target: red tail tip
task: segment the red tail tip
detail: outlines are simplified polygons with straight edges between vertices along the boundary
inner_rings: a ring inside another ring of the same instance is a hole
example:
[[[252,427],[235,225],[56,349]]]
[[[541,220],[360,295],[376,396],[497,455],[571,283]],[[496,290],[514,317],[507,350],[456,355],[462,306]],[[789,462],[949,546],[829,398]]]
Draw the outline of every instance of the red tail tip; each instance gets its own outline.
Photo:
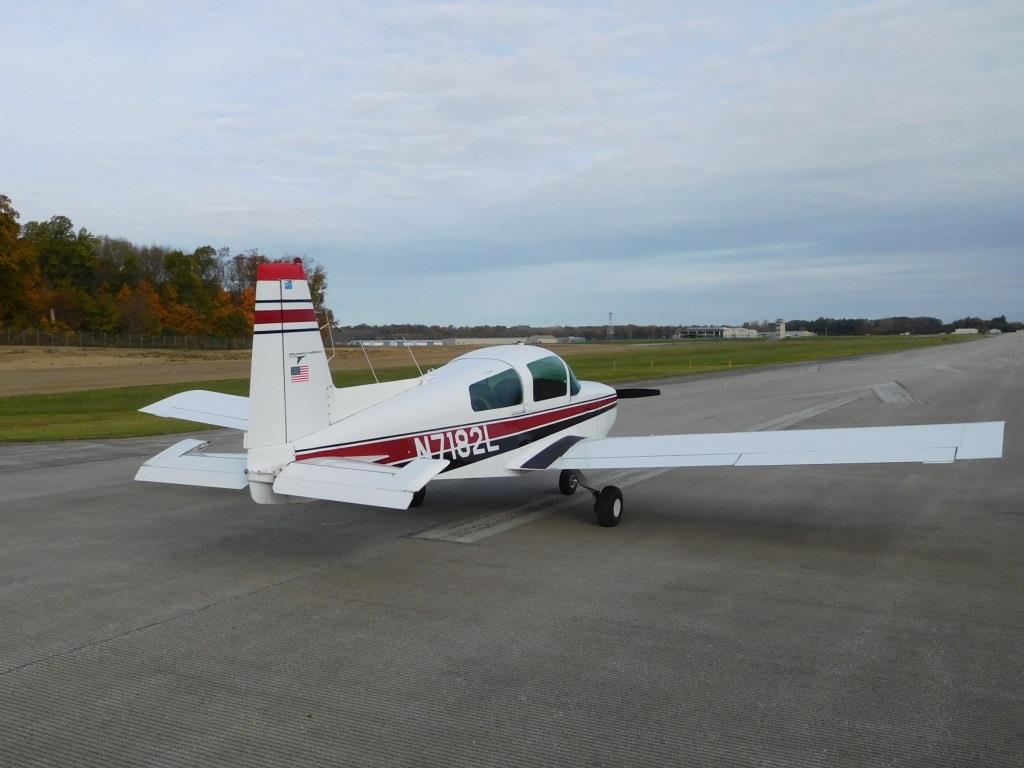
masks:
[[[259,264],[257,268],[257,281],[270,280],[297,279],[302,280],[306,279],[301,259],[296,258],[293,263],[288,263],[272,262]]]

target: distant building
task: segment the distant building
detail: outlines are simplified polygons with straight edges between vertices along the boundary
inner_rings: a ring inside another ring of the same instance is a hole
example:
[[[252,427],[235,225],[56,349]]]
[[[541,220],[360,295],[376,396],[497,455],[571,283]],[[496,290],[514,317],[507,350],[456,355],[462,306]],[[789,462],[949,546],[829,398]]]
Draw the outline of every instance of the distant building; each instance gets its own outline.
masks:
[[[707,339],[743,339],[760,338],[760,333],[756,330],[739,327],[725,326],[692,326],[681,328],[674,334],[674,338]]]
[[[998,335],[1002,333],[1001,329],[993,328],[987,332],[991,335]]]
[[[461,338],[452,338],[443,340],[446,346],[484,346],[525,343],[529,342],[529,337],[504,337],[500,338],[490,337],[480,337],[476,338],[466,337]]]
[[[761,334],[764,338],[771,339],[784,339],[788,337],[805,337],[816,336],[815,332],[807,331],[799,331],[787,330],[785,320],[780,318],[775,321],[775,330],[770,331],[766,331]]]
[[[578,336],[557,336],[544,334],[526,337],[457,338],[445,340],[445,345],[456,345],[461,346],[465,345],[482,346],[513,344],[541,344],[539,345],[585,343],[588,339]]]
[[[976,328],[958,328],[953,331],[953,335],[977,335],[980,331]]]
[[[395,340],[379,340],[371,339],[369,340],[354,340],[349,342],[349,346],[376,347],[414,347],[441,346],[447,344],[446,340],[421,340],[415,339],[405,340],[401,339]]]

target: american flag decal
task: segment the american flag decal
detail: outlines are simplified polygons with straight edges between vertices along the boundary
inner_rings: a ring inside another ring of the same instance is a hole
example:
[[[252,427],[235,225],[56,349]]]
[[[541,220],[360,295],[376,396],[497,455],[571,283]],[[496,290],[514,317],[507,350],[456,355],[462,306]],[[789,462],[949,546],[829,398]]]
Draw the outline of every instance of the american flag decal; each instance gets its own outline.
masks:
[[[290,379],[292,383],[305,382],[309,380],[309,369],[308,365],[290,366]]]

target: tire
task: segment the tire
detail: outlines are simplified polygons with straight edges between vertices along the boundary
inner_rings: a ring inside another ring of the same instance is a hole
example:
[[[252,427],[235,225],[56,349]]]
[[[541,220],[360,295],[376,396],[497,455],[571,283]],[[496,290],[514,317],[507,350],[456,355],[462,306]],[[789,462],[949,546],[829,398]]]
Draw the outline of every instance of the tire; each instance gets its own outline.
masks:
[[[422,506],[425,500],[426,494],[426,487],[424,487],[414,493],[410,506],[410,508],[418,507]]]
[[[623,495],[620,489],[614,486],[606,486],[598,493],[595,503],[595,511],[600,525],[606,527],[614,527],[621,522],[623,507]]]
[[[571,470],[561,470],[558,483],[560,492],[564,495],[574,495],[579,485],[579,480],[575,473]]]

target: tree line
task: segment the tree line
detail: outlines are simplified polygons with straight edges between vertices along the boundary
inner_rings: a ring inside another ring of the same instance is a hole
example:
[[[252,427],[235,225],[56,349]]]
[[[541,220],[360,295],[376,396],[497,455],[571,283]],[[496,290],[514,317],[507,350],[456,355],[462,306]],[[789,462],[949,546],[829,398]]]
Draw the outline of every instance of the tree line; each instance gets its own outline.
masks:
[[[894,335],[908,333],[916,335],[950,333],[959,328],[975,328],[983,332],[994,329],[1002,332],[1015,331],[1024,327],[1021,322],[1009,322],[1004,314],[987,320],[976,317],[959,318],[951,323],[945,323],[938,318],[921,316],[917,317],[907,317],[903,316],[874,319],[856,318],[830,318],[820,317],[815,320],[786,320],[786,330],[804,330],[811,331],[819,335],[841,336],[860,335]],[[751,324],[743,324],[748,327],[755,327]]]
[[[37,328],[53,333],[84,331],[118,333],[241,336],[251,334],[257,266],[272,260],[255,248],[234,254],[228,249],[204,245],[189,253],[163,246],[135,244],[125,239],[93,234],[83,227],[77,229],[69,218],[58,214],[45,221],[31,221],[22,225],[9,197],[0,194],[0,327]],[[329,322],[334,320],[323,304],[327,286],[325,269],[306,258],[304,263],[316,307]]]
[[[462,325],[385,324],[379,325],[361,324],[335,327],[334,336],[337,343],[371,339],[384,340],[410,340],[472,338],[521,338],[539,335],[583,337],[589,341],[614,340],[671,340],[681,325],[615,325],[612,336],[608,337],[605,325],[570,326],[490,325]],[[786,320],[786,329],[792,331],[811,331],[822,336],[893,335],[908,333],[916,335],[950,333],[957,328],[976,328],[983,332],[994,329],[1006,332],[1024,328],[1024,323],[1007,321],[1005,315],[986,320],[975,317],[962,318],[948,324],[934,317],[891,317],[875,319],[820,318],[812,320]],[[767,321],[747,321],[741,327],[764,331],[776,331],[776,323]]]
[[[413,340],[467,338],[520,338],[541,335],[560,337],[576,336],[592,340],[601,340],[607,338],[605,325],[570,326],[490,325],[461,325],[388,324],[378,325],[359,324],[335,327],[334,336],[338,343],[367,339],[390,340],[408,339]],[[671,338],[678,325],[634,325],[615,325],[613,337],[617,340],[642,340]]]

